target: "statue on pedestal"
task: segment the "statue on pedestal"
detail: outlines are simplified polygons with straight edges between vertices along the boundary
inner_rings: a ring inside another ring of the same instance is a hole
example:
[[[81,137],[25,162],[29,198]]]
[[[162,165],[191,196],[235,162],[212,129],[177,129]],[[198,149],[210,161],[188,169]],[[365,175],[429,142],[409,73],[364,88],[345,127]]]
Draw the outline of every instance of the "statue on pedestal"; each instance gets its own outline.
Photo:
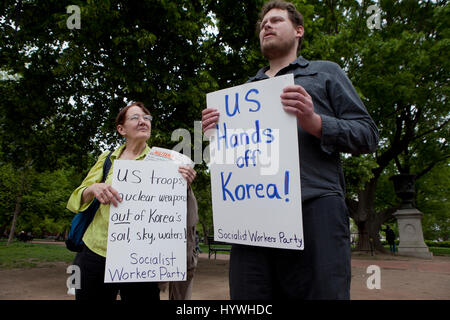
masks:
[[[389,178],[393,181],[395,191],[397,196],[403,200],[399,210],[396,211],[393,215],[397,218],[399,231],[400,242],[398,248],[398,254],[400,255],[431,259],[433,255],[432,255],[424,241],[421,219],[424,214],[414,207],[415,185],[415,175],[407,174],[399,174]]]

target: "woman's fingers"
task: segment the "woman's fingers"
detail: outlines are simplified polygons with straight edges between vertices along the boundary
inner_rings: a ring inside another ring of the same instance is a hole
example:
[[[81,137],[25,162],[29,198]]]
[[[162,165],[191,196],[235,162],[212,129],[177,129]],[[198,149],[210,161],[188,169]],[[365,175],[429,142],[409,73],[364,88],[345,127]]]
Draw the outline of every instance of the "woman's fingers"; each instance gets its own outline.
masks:
[[[108,204],[112,203],[114,205],[112,206],[117,206],[119,202],[122,202],[121,196],[119,194],[116,190],[109,185],[104,183],[98,183],[94,191],[94,196],[98,199],[100,203],[104,204]]]
[[[180,174],[185,178],[189,186],[192,183],[195,178],[196,174],[196,171],[192,168],[188,166],[180,166],[179,169]]]

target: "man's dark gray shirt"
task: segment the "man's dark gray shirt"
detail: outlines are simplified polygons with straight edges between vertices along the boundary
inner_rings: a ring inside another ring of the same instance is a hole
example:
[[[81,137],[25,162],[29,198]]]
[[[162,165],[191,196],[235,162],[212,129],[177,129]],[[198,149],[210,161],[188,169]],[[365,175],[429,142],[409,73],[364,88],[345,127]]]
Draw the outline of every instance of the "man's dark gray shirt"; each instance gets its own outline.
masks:
[[[355,155],[374,152],[378,143],[378,130],[349,79],[341,68],[335,63],[328,61],[309,61],[300,57],[288,66],[279,71],[276,76],[293,73],[295,84],[302,86],[312,98],[315,112],[322,117],[322,135],[320,139],[308,133],[299,126],[298,131],[302,198],[302,202],[315,198],[331,195],[345,196],[345,184],[339,152],[350,153]],[[265,73],[269,67],[263,67],[254,77],[250,78],[249,82],[267,79],[268,77]]]

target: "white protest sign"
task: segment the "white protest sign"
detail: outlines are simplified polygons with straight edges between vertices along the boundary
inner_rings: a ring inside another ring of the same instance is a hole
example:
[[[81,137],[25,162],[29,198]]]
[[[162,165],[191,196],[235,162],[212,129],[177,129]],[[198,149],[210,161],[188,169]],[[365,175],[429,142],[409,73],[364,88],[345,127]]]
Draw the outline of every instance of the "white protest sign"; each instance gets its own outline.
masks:
[[[245,84],[207,94],[207,107],[218,109],[220,117],[215,129],[210,132],[210,150],[211,160],[210,165],[214,229],[215,240],[248,245],[292,249],[303,250],[303,235],[297,121],[294,115],[286,113],[283,109],[280,96],[284,87],[294,84],[293,75],[289,74],[265,80]]]
[[[136,282],[169,281],[186,281],[186,214],[187,186],[185,180],[178,171],[178,164],[167,162],[116,160],[114,162],[112,187],[120,193],[123,201],[116,207],[110,205],[107,251],[104,282]]]

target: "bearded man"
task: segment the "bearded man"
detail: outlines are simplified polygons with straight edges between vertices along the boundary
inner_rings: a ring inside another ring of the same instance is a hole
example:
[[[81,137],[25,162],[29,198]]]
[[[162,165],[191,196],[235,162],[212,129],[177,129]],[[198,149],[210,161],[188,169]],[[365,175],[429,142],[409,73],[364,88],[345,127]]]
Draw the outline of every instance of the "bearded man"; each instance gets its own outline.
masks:
[[[297,116],[300,166],[304,243],[304,251],[233,244],[230,259],[230,296],[232,300],[253,299],[350,299],[351,263],[349,218],[345,200],[345,182],[340,160],[340,153],[362,154],[374,152],[379,141],[377,128],[347,76],[337,64],[329,61],[308,61],[301,56],[297,57],[305,31],[302,16],[291,3],[276,0],[266,3],[262,8],[258,25],[261,51],[270,64],[260,70],[248,82],[262,80],[290,73],[294,75],[294,85],[286,87],[280,97],[284,109],[272,112],[287,112]],[[208,108],[202,111],[202,127],[204,131],[214,128],[220,115],[216,108]]]

